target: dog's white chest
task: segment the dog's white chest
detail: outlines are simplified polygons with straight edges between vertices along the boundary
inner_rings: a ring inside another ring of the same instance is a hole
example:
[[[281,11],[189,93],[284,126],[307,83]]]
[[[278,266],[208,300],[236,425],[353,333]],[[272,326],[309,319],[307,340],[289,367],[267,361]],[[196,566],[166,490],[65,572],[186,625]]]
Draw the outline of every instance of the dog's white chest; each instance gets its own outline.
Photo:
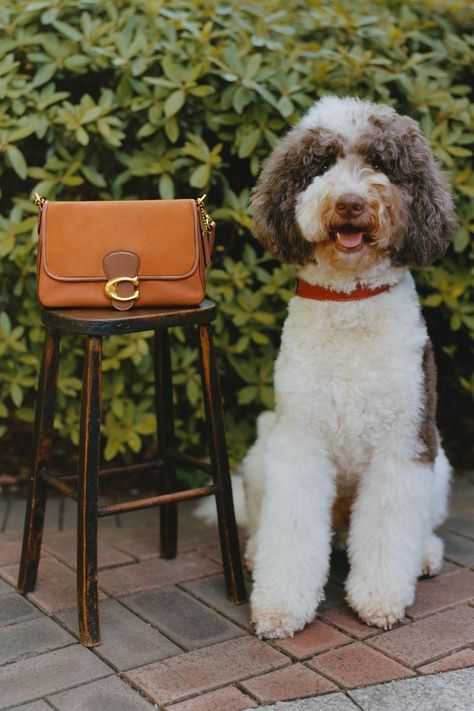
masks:
[[[393,292],[358,303],[310,302],[303,299],[293,299],[283,334],[281,351],[275,369],[277,410],[284,417],[314,431],[315,436],[321,437],[338,469],[357,477],[372,455],[373,451],[395,435],[416,436],[422,379],[421,356],[426,337],[425,328],[420,318],[418,301],[410,278],[393,288]]]

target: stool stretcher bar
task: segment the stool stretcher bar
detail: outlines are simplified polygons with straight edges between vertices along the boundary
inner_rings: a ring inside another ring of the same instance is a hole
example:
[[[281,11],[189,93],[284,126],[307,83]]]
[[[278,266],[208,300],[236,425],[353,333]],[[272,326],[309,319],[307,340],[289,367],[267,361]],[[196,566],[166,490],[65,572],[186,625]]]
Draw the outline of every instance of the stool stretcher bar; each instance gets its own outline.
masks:
[[[202,487],[178,492],[140,499],[133,501],[99,507],[97,512],[99,517],[123,513],[136,510],[143,509],[176,502],[200,498],[216,493],[217,488],[214,484],[209,486]]]
[[[71,498],[76,501],[78,500],[78,494],[77,490],[65,483],[64,479],[55,477],[44,473],[40,470],[39,475],[47,484],[55,489],[61,493]]]
[[[173,450],[168,450],[168,458],[173,461],[176,465],[180,466],[184,469],[193,471],[196,470],[202,471],[212,476],[213,472],[212,465],[197,458],[191,455]]]

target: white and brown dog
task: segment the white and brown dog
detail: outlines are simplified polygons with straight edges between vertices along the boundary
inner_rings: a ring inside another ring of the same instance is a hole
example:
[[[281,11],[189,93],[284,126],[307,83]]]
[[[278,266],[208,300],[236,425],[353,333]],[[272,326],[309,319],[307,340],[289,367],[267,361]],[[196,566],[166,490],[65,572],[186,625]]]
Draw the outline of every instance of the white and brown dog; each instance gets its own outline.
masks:
[[[331,513],[339,496],[351,507],[347,541],[350,570],[346,583],[347,601],[366,623],[387,629],[404,616],[405,608],[413,602],[417,576],[440,571],[444,544],[433,532],[446,515],[450,470],[435,425],[435,369],[431,345],[422,316],[409,266],[425,266],[444,254],[456,226],[452,201],[445,181],[416,122],[388,107],[348,98],[326,97],[316,103],[266,160],[253,193],[252,202],[256,238],[278,259],[296,264],[299,281],[297,295],[291,300],[275,370],[276,409],[259,417],[258,438],[242,464],[249,534],[246,559],[253,571],[252,616],[259,637],[278,638],[293,634],[313,619],[327,581],[332,530]]]

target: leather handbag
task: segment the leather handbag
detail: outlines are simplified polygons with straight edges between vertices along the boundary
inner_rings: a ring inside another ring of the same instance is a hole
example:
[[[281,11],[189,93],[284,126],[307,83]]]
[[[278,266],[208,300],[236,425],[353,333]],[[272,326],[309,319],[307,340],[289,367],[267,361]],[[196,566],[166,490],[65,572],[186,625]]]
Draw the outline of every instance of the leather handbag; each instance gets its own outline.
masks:
[[[39,209],[37,277],[37,290],[39,301],[43,306],[53,308],[73,307],[78,308],[97,308],[112,307],[119,310],[127,310],[133,307],[182,306],[196,305],[204,298],[206,289],[206,267],[210,261],[215,235],[215,224],[206,211],[203,197],[198,199],[67,202],[49,202],[35,193],[35,201]]]

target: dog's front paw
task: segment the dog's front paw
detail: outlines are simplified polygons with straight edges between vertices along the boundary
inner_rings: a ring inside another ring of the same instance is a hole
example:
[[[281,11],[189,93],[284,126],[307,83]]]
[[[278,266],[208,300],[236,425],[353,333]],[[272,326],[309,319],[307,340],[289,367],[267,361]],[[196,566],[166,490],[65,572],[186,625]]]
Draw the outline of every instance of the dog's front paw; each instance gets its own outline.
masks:
[[[434,576],[440,572],[443,565],[444,542],[439,537],[432,533],[425,542],[424,548],[423,550],[422,575]]]
[[[347,601],[350,606],[367,625],[374,626],[387,630],[391,629],[393,625],[402,620],[405,614],[405,610],[413,601],[413,591],[394,590],[388,587],[375,590],[369,586],[349,577],[346,583]]]
[[[279,639],[293,636],[297,632],[301,630],[309,620],[299,617],[287,612],[266,612],[254,610],[252,614],[252,621],[254,625],[256,635],[261,639]]]

